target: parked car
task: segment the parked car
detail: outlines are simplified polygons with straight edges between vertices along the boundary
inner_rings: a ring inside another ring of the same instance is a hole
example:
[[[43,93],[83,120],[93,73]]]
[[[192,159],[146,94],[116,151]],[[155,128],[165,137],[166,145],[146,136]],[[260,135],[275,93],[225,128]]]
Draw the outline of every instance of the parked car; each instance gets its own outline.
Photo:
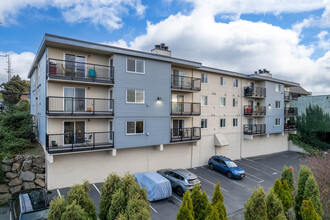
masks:
[[[13,194],[9,200],[10,212],[10,220],[42,220],[47,219],[49,208],[48,192],[43,189],[32,189],[28,190],[23,190],[19,192]]]
[[[245,177],[245,171],[241,168],[236,165],[232,160],[226,157],[222,156],[211,156],[213,157],[209,158],[208,165],[211,170],[215,169],[227,175],[228,178],[232,178],[241,179]]]
[[[179,196],[182,196],[186,190],[192,190],[194,186],[195,185],[200,184],[200,180],[198,180],[197,176],[187,170],[183,169],[164,169],[162,170],[157,171],[157,172],[169,180],[171,183],[172,188],[174,188]]]
[[[164,199],[169,198],[172,194],[172,190],[171,186],[170,181],[159,174],[155,172],[141,172],[139,173],[135,173],[134,175],[136,182],[138,182],[141,188],[145,188],[147,192],[147,196],[149,201],[155,201]]]

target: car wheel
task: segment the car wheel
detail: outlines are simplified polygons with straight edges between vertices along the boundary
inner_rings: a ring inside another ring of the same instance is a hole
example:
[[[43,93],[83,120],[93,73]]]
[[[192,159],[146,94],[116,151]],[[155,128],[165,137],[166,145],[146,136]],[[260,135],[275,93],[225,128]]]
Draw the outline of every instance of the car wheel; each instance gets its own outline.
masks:
[[[214,165],[211,163],[210,165],[209,163],[209,167],[212,171],[214,169]]]
[[[182,188],[183,187],[178,186],[176,189],[176,191],[179,196],[183,196],[184,192]]]
[[[232,178],[232,173],[231,172],[227,172],[227,176],[228,178]]]

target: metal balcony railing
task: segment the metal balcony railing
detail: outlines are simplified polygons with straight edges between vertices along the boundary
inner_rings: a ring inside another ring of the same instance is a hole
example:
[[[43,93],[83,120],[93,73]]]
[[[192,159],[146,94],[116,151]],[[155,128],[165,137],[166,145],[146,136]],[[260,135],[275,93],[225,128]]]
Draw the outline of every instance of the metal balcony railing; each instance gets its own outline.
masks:
[[[49,79],[66,80],[72,81],[95,82],[111,84],[115,83],[114,82],[114,67],[110,66],[88,63],[68,61],[66,60],[54,59],[50,58],[47,62],[47,76]]]
[[[61,134],[46,134],[46,149],[49,154],[70,152],[83,151],[97,150],[110,148],[114,148],[114,132],[68,132]]]
[[[50,96],[46,98],[46,111],[47,115],[52,116],[110,116],[114,115],[114,99],[87,98],[67,97],[60,97]]]
[[[284,126],[284,131],[296,131],[297,129],[295,124],[293,123],[285,123]]]
[[[298,94],[289,92],[287,91],[285,91],[284,94],[284,100],[287,101],[297,101],[298,99]]]
[[[266,106],[253,106],[248,105],[244,106],[244,115],[251,116],[265,116],[266,114]]]
[[[244,87],[244,96],[246,97],[265,98],[266,96],[266,88],[260,87],[250,86],[246,86],[248,87]]]
[[[294,116],[298,115],[298,108],[296,107],[285,107],[284,110],[284,115],[287,116]]]
[[[174,75],[172,75],[171,82],[171,88],[181,90],[198,91],[202,90],[201,89],[201,79],[199,78],[189,77]]]
[[[245,124],[244,127],[244,134],[252,135],[261,134],[265,134],[266,132],[266,125],[264,124]]]
[[[171,105],[171,115],[196,115],[196,116],[201,114],[201,104],[199,103],[178,102],[172,102]]]
[[[171,142],[189,141],[194,140],[199,140],[201,137],[201,128],[199,127],[195,127],[191,128],[175,128],[171,129]]]

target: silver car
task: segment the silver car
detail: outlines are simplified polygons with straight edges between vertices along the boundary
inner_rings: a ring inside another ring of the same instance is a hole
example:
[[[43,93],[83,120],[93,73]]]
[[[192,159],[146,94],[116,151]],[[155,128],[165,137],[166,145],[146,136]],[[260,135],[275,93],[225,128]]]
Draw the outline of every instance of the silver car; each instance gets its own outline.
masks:
[[[164,169],[162,170],[157,171],[157,172],[169,180],[171,183],[172,188],[174,188],[179,196],[182,196],[186,190],[192,190],[194,186],[195,185],[200,184],[200,180],[198,180],[197,176],[187,170],[183,169]]]

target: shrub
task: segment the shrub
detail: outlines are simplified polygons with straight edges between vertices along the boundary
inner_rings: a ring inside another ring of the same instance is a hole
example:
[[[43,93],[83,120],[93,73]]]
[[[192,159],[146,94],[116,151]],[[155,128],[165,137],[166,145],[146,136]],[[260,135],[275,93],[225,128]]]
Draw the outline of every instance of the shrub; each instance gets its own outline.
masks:
[[[307,180],[305,186],[304,196],[304,200],[311,200],[315,209],[319,216],[323,216],[322,204],[321,203],[320,199],[320,195],[319,191],[318,186],[315,179],[313,175],[310,175]]]
[[[190,191],[188,190],[184,193],[183,198],[182,205],[179,207],[184,206],[186,205],[188,209],[192,216],[194,216],[193,203],[190,195]]]
[[[216,208],[214,207],[213,206],[211,211],[207,216],[205,220],[220,220],[219,215],[219,213],[218,213]]]
[[[184,203],[186,204],[182,204],[179,209],[176,219],[179,220],[194,220],[194,217],[189,207],[188,208],[188,203]],[[185,194],[186,196],[186,193]]]
[[[75,199],[71,204],[67,206],[64,213],[62,214],[61,219],[62,220],[89,220],[88,214],[82,209],[80,205],[76,204],[76,203]]]
[[[108,211],[107,218],[108,220],[112,220],[116,219],[117,216],[122,213],[125,213],[126,203],[125,199],[125,195],[122,189],[120,187],[112,196],[111,205],[109,208],[109,213]]]
[[[318,220],[319,218],[314,208],[313,203],[311,200],[303,200],[301,207],[301,216],[302,220]]]
[[[50,202],[50,206],[48,214],[48,220],[56,220],[61,219],[61,217],[66,210],[67,203],[66,202],[64,198],[65,197],[59,196],[57,197],[56,197]]]
[[[112,196],[116,190],[118,190],[120,186],[120,178],[117,174],[111,173],[106,179],[104,183],[101,188],[101,199],[99,207],[99,213],[98,215],[101,220],[105,220],[109,210],[109,208],[111,204]]]
[[[267,215],[266,196],[263,188],[259,185],[259,187],[253,192],[251,196],[248,200],[245,205],[245,209],[244,216],[246,220],[260,220],[267,219]]]
[[[294,208],[297,219],[299,220],[301,219],[300,212],[301,207],[304,196],[305,186],[307,180],[310,175],[312,175],[312,173],[310,169],[306,166],[302,165],[300,168],[298,177],[298,181],[297,194],[295,198],[295,204]]]
[[[281,202],[277,197],[273,189],[271,189],[266,198],[267,212],[267,216],[269,220],[274,220],[278,217],[276,216],[284,215],[284,217],[285,217],[283,209]]]
[[[149,220],[151,219],[150,215],[149,202],[146,200],[139,199],[135,197],[133,197],[128,201],[125,213],[126,219],[131,220]]]
[[[220,201],[217,202],[217,203],[213,205],[214,209],[215,207],[219,215],[219,219],[221,220],[225,220],[229,219],[227,217],[226,208],[224,204]]]
[[[224,202],[224,198],[221,192],[221,189],[219,181],[215,186],[215,187],[212,199],[211,204],[216,208],[219,215],[219,219],[223,220],[227,219],[226,207],[225,206],[223,203]]]
[[[212,207],[211,206],[209,203],[208,198],[205,192],[201,193],[201,189],[199,184],[197,185],[195,185],[192,191],[192,195],[191,195],[193,206],[194,218],[197,220],[201,220],[206,218],[208,213],[210,212]]]
[[[274,184],[273,188],[276,195],[280,200],[283,207],[283,210],[286,212],[292,205],[292,196],[288,185],[284,179],[283,185],[282,182],[278,179],[277,179]]]
[[[289,187],[291,192],[294,190],[294,183],[293,176],[293,172],[289,167],[285,166],[284,166],[281,177],[281,182],[284,183],[282,182],[286,181]]]

